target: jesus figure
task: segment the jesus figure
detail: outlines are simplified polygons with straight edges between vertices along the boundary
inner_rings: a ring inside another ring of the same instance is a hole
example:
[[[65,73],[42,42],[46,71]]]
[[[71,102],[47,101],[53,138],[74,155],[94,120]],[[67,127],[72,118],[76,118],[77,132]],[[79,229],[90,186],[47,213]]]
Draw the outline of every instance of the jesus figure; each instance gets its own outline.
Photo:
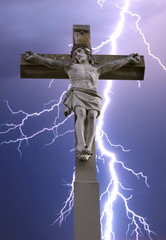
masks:
[[[93,154],[92,149],[92,145],[94,138],[96,130],[96,118],[100,115],[102,104],[102,98],[100,94],[97,89],[98,81],[100,75],[106,72],[111,71],[115,71],[125,65],[129,63],[140,63],[140,56],[137,54],[131,54],[126,57],[122,57],[121,59],[112,61],[99,66],[93,57],[92,54],[91,48],[86,46],[74,46],[71,52],[71,61],[67,63],[61,61],[53,60],[49,58],[42,57],[30,51],[25,52],[24,57],[26,61],[30,61],[35,62],[53,69],[57,69],[58,68],[65,72],[68,76],[72,85],[72,86],[67,93],[64,101],[65,109],[64,113],[66,117],[73,111],[74,111],[76,117],[75,128],[77,139],[77,144],[76,149],[79,153],[78,158],[82,160],[88,160],[91,155]]]

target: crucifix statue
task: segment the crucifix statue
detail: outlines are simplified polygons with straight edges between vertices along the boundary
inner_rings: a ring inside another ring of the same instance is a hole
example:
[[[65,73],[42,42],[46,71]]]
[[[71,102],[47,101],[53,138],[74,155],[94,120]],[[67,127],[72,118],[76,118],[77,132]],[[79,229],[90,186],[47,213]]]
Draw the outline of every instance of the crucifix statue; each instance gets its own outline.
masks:
[[[75,240],[100,240],[100,233],[98,184],[96,180],[95,151],[94,142],[96,127],[96,118],[100,115],[102,104],[102,98],[97,88],[99,78],[102,79],[124,79],[143,80],[144,72],[144,57],[137,54],[131,54],[127,56],[96,55],[92,55],[92,52],[90,40],[90,25],[73,25],[73,47],[70,55],[37,54],[31,51],[26,51],[21,60],[21,77],[28,78],[69,78],[72,86],[68,91],[64,100],[65,109],[64,113],[66,117],[73,111],[75,114],[76,151],[76,179],[74,192],[75,196],[74,197],[75,232]]]

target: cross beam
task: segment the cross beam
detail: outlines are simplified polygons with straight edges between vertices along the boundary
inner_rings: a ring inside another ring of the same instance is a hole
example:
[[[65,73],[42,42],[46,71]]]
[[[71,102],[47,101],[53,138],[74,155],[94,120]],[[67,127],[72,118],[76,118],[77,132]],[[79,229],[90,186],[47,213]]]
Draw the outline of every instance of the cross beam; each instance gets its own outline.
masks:
[[[48,67],[44,66],[34,63],[25,61],[23,54],[21,56],[21,78],[30,78],[51,79],[68,79],[68,75],[62,71],[58,70],[50,69]],[[141,60],[139,64],[134,64],[130,63],[115,71],[107,72],[101,75],[100,79],[113,79],[120,80],[118,79],[125,80],[143,80],[144,78],[144,73],[145,69],[144,58],[145,57],[141,56]],[[125,57],[125,55],[93,55],[94,59],[97,61],[98,65],[101,65],[107,62],[113,61],[119,59],[123,57]],[[43,57],[48,58],[66,63],[71,61],[70,55],[68,54],[38,54],[38,55]]]

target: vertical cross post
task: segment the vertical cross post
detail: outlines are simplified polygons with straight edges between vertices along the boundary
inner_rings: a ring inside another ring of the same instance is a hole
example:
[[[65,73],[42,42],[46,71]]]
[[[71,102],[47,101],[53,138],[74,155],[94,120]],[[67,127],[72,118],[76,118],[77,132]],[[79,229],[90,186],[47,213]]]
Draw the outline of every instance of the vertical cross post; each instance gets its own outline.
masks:
[[[93,141],[93,154],[88,161],[82,161],[78,160],[77,156],[78,152],[76,150],[75,164],[75,168],[76,174],[74,186],[74,240],[101,240],[100,227],[100,215],[99,192],[99,184],[96,180],[96,169],[95,146],[95,141]],[[77,144],[77,138],[76,140],[76,146]]]
[[[81,161],[77,159],[78,151],[75,152],[75,174],[76,174],[74,186],[74,240],[101,240],[100,227],[100,216],[99,193],[99,184],[96,180],[96,169],[95,146],[95,141],[93,141],[93,154],[88,161]],[[90,25],[79,26],[81,25],[73,25],[73,44],[77,46],[86,45],[90,45]],[[77,147],[77,138],[75,135],[75,143]]]

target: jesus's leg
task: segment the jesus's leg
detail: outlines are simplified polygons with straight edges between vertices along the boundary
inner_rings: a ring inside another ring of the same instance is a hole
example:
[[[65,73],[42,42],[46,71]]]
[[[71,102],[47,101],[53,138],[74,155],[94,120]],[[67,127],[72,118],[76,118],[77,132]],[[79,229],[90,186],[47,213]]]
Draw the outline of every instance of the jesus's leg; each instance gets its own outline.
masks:
[[[76,119],[75,128],[77,139],[77,145],[76,149],[80,152],[81,152],[81,153],[85,151],[86,147],[85,139],[84,135],[85,129],[86,110],[85,108],[78,106],[77,105],[75,109]]]
[[[89,110],[87,116],[87,120],[86,135],[86,144],[89,151],[93,150],[92,149],[93,140],[95,135],[96,129],[96,120],[98,113],[96,110]]]

